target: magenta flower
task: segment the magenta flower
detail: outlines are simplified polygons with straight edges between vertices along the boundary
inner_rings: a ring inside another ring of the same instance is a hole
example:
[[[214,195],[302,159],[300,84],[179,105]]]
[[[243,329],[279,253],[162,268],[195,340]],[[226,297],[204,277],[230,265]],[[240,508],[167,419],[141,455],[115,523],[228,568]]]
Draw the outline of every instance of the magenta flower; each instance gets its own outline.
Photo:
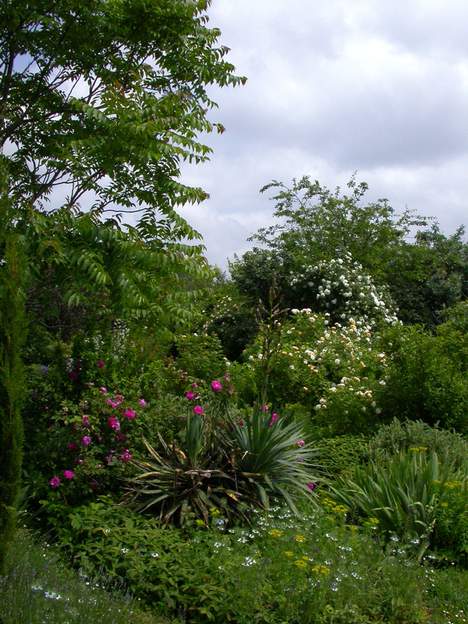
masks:
[[[279,420],[279,416],[277,413],[273,412],[270,419],[269,423],[269,427],[271,427]]]
[[[218,392],[222,391],[223,387],[220,381],[218,380],[213,380],[211,383],[211,388],[213,391],[214,392]]]
[[[190,390],[186,392],[185,393],[185,397],[190,401],[194,399],[195,399],[196,395],[197,394]]]
[[[97,367],[100,369],[104,368],[105,367],[105,363],[104,360],[100,359],[96,362]]]
[[[317,485],[316,483],[312,482],[308,482],[307,485],[308,490],[312,492],[313,491],[316,489]]]
[[[147,405],[147,403],[145,399],[144,398],[140,398],[138,402],[139,405],[143,408],[145,408]]]
[[[49,480],[49,484],[52,489],[56,489],[60,486],[61,482],[60,478],[58,476],[54,476]]]
[[[78,447],[76,443],[74,442],[69,442],[67,445],[68,450],[72,451],[76,451]]]
[[[195,405],[193,409],[194,414],[198,415],[202,415],[204,414],[204,410],[202,406],[198,405]]]
[[[120,404],[121,403],[110,398],[106,400],[106,404],[110,406],[113,409],[117,408]]]
[[[124,417],[128,419],[128,420],[132,420],[136,418],[136,411],[130,408],[126,408],[123,413]]]
[[[75,474],[73,470],[64,470],[63,472],[63,476],[68,480],[72,480],[75,476]]]
[[[125,463],[131,460],[132,459],[132,455],[128,449],[125,449],[120,456],[120,460]]]
[[[99,392],[105,395],[106,394],[108,393],[108,389],[105,387],[103,386],[99,388]]]
[[[120,431],[120,423],[118,419],[114,416],[110,416],[107,421],[109,427],[115,431]]]
[[[82,425],[85,427],[89,427],[90,425],[90,420],[88,415],[83,415],[82,418]]]
[[[86,447],[90,445],[92,440],[92,439],[90,436],[86,435],[84,436],[83,436],[81,440],[81,444]]]
[[[305,441],[302,439],[300,439],[296,441],[296,445],[299,447],[304,447],[305,445]]]

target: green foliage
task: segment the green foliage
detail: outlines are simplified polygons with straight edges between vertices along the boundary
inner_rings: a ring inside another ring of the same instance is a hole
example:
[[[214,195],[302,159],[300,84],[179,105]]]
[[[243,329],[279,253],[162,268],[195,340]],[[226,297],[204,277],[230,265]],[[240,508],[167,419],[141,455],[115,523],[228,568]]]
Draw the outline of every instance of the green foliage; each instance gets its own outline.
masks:
[[[459,227],[454,234],[447,236],[443,234],[437,224],[433,224],[431,228],[416,232],[414,243],[403,243],[395,252],[389,263],[389,269],[386,275],[386,281],[399,308],[401,320],[406,323],[420,323],[432,329],[443,320],[447,309],[466,299],[468,295],[468,245],[464,239],[465,232],[463,227]]]
[[[0,22],[1,110],[0,145],[13,145],[15,150],[6,157],[13,180],[12,196],[16,206],[43,208],[58,184],[66,188],[65,206],[71,207],[85,201],[95,213],[132,212],[143,213],[142,224],[156,212],[162,212],[176,225],[184,222],[174,211],[174,205],[203,200],[207,196],[201,189],[187,187],[177,181],[181,161],[204,162],[212,150],[197,139],[201,132],[223,131],[222,125],[208,120],[208,111],[216,106],[207,93],[208,85],[238,85],[246,79],[235,76],[233,66],[225,60],[229,48],[219,44],[220,30],[207,26],[209,1],[158,0],[123,2],[69,0],[51,5],[35,0],[25,3],[19,0],[9,0],[3,8]]]
[[[40,624],[45,621],[57,624],[94,624],[98,622],[105,624],[124,624],[130,620],[136,624],[166,624],[166,620],[152,615],[147,611],[143,611],[138,603],[115,586],[104,589],[105,581],[100,574],[96,579],[85,580],[69,569],[55,551],[47,544],[37,545],[25,530],[19,530],[15,543],[15,549],[11,551],[7,564],[7,574],[0,579],[1,616],[4,624]]]
[[[416,327],[402,327],[387,331],[384,343],[383,350],[388,352],[388,367],[386,384],[379,399],[385,411],[401,419],[422,420],[432,425],[438,423],[442,428],[449,429],[453,428],[463,433],[468,432],[468,424],[466,416],[468,407],[468,386],[466,382],[468,370],[468,345],[465,333],[450,324],[439,326],[434,336]]]
[[[388,457],[399,453],[408,451],[410,447],[425,447],[429,453],[434,452],[452,466],[454,470],[461,470],[468,473],[468,443],[461,434],[431,426],[421,421],[401,421],[395,418],[390,424],[382,426],[369,442],[369,456],[376,461],[383,457]]]
[[[217,336],[208,334],[204,332],[200,333],[195,332],[191,334],[177,334],[175,337],[175,346],[176,354],[175,363],[178,368],[186,373],[191,378],[205,381],[209,381],[214,377],[220,377],[226,372],[226,363],[221,344]]]
[[[26,324],[24,300],[25,292],[26,266],[23,243],[14,225],[6,192],[7,180],[0,166],[0,575],[4,570],[6,553],[14,535],[16,520],[16,506],[20,485],[23,444],[23,426],[21,411],[24,394],[24,370],[22,360],[22,350],[25,338]]]
[[[331,492],[336,501],[345,505],[354,519],[372,524],[388,538],[394,535],[413,546],[419,560],[433,542],[432,538],[438,517],[437,510],[447,503],[447,484],[455,483],[466,490],[466,476],[454,472],[452,466],[440,459],[436,453],[428,453],[425,447],[415,447],[391,457],[386,461],[371,461],[367,466],[355,467],[351,476],[342,478],[333,485]]]
[[[355,466],[364,463],[369,457],[368,440],[364,435],[345,435],[319,439],[317,448],[319,460],[321,465],[332,478],[336,478],[342,474],[351,472]]]
[[[265,361],[268,361],[268,400],[274,405],[282,406],[301,402],[308,410],[310,424],[321,428],[327,436],[369,431],[381,423],[384,415],[376,397],[386,374],[386,357],[380,348],[378,337],[370,326],[352,320],[348,323],[331,323],[329,314],[319,315],[306,308],[302,310],[293,310],[292,318],[278,323],[274,328],[275,340],[271,350],[266,354],[261,335],[245,354],[247,360],[240,372],[238,367],[232,367],[233,381],[243,380],[243,386],[247,386],[252,379],[259,388],[265,375]]]
[[[317,487],[312,473],[315,452],[305,441],[300,427],[294,423],[288,423],[277,415],[258,411],[240,416],[229,411],[220,393],[203,408],[199,403],[191,410],[190,403],[181,443],[174,441],[169,445],[159,434],[159,450],[146,442],[148,459],[137,459],[132,462],[139,473],[129,481],[130,500],[141,511],[154,511],[163,522],[181,525],[192,524],[196,518],[202,524],[208,525],[211,519],[222,516],[231,522],[237,518],[247,519],[253,507],[268,508],[272,499],[282,498],[295,510],[294,500],[305,495]],[[196,394],[189,391],[189,398]]]
[[[301,517],[293,516],[288,509],[274,508],[268,515],[256,513],[256,521],[247,529],[182,531],[167,527],[162,527],[153,519],[146,518],[103,500],[74,510],[67,523],[62,523],[60,537],[77,565],[91,578],[105,570],[107,576],[124,583],[134,596],[138,597],[155,612],[196,624],[209,621],[219,624],[232,621],[244,624],[254,621],[271,623],[346,624],[445,624],[448,618],[463,624],[464,593],[462,588],[467,576],[462,572],[425,570],[400,551],[385,553],[367,531],[353,531],[318,512],[305,508]]]

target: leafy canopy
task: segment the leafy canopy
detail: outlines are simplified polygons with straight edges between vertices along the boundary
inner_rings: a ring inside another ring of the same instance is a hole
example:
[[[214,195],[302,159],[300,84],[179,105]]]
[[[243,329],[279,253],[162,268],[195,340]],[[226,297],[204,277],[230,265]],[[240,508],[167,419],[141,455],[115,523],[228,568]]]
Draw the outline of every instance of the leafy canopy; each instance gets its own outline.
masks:
[[[136,212],[148,216],[159,210],[178,222],[173,206],[187,202],[198,202],[206,196],[201,189],[188,187],[177,181],[181,161],[201,162],[207,159],[211,150],[197,139],[200,132],[223,131],[222,125],[209,120],[207,114],[215,105],[207,93],[207,85],[236,85],[246,80],[233,74],[233,65],[224,60],[229,48],[218,43],[220,30],[208,27],[207,0],[4,0],[0,17],[0,145],[11,175],[11,195],[17,205],[43,209],[49,200],[56,206],[77,206],[81,200],[94,212]]]

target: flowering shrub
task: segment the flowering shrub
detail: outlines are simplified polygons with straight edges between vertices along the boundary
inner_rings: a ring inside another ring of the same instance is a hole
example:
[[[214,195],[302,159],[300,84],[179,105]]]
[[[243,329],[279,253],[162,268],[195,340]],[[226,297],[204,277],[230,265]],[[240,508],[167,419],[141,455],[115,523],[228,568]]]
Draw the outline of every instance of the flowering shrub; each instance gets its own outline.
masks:
[[[153,510],[164,522],[182,525],[193,522],[196,518],[207,526],[214,513],[229,520],[239,517],[247,518],[252,507],[268,507],[271,498],[284,498],[294,509],[294,499],[311,493],[316,488],[316,478],[312,475],[314,451],[304,439],[303,433],[297,424],[287,422],[274,412],[255,410],[251,413],[240,415],[230,409],[228,401],[230,394],[229,377],[225,377],[225,386],[218,379],[210,383],[211,400],[203,400],[203,390],[197,386],[184,393],[188,403],[185,428],[182,433],[183,443],[174,440],[169,444],[159,435],[159,450],[146,442],[148,459],[137,459],[131,462],[139,473],[129,481],[129,499],[141,510]]]
[[[140,443],[141,429],[137,421],[148,405],[144,398],[130,402],[120,393],[113,394],[102,385],[99,389],[91,388],[80,403],[64,402],[61,411],[55,417],[54,430],[51,442],[56,449],[49,467],[53,472],[49,478],[48,483],[51,490],[57,492],[56,496],[70,504],[80,501],[86,496],[118,490],[121,485],[121,480],[128,471],[127,467]]]
[[[394,324],[398,322],[395,307],[388,292],[382,287],[378,288],[370,276],[365,273],[362,265],[355,261],[349,253],[345,253],[342,258],[320,261],[316,264],[301,266],[299,272],[291,272],[290,279],[293,292],[296,300],[304,306],[308,306],[316,311],[328,312],[333,321],[346,322],[351,319],[355,319],[372,326],[381,323]]]
[[[293,310],[292,318],[277,325],[279,337],[278,346],[272,356],[268,391],[270,400],[273,404],[283,406],[290,403],[300,403],[308,407],[314,421],[330,434],[355,433],[373,428],[382,421],[382,410],[377,401],[378,390],[386,383],[387,355],[379,350],[378,337],[370,325],[351,319],[346,323],[332,322],[329,313],[317,314],[306,308],[302,310]],[[247,362],[243,366],[252,379],[257,379],[263,372],[263,353],[258,340],[246,353]],[[234,365],[231,370],[237,385],[237,377],[247,375]]]

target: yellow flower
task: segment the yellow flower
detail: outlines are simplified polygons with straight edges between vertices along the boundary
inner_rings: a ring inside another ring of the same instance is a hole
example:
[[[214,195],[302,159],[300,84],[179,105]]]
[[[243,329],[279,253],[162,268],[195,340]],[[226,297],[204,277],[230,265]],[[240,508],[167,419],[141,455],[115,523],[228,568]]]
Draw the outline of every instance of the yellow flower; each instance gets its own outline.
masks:
[[[294,563],[297,567],[302,568],[308,567],[307,566],[307,562],[302,559],[298,560],[297,559]]]
[[[317,564],[312,567],[312,571],[318,574],[324,575],[328,575],[330,574],[330,570],[326,565],[318,564]]]
[[[283,531],[278,529],[272,529],[269,531],[269,535],[274,538],[278,538],[282,536],[283,535]]]
[[[284,551],[284,555],[289,558],[292,558],[294,555],[293,551]]]
[[[294,538],[296,542],[301,543],[305,542],[305,538],[306,539],[304,535],[298,534],[297,536],[296,534]]]

